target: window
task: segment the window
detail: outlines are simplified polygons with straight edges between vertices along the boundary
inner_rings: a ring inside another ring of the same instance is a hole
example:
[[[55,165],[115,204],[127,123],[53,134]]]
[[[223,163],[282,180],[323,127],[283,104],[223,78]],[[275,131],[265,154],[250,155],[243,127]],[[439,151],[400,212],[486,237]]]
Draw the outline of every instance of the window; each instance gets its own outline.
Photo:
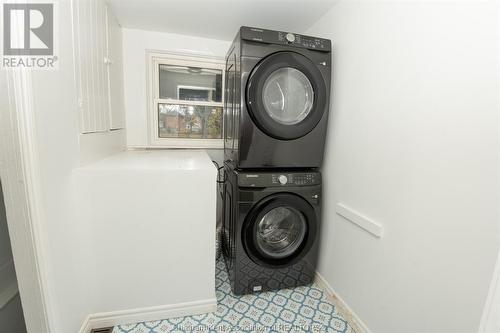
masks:
[[[183,148],[223,148],[222,132],[224,65],[223,59],[152,53],[149,57],[151,80],[150,90],[151,102],[151,113],[150,132],[151,144],[157,146]]]

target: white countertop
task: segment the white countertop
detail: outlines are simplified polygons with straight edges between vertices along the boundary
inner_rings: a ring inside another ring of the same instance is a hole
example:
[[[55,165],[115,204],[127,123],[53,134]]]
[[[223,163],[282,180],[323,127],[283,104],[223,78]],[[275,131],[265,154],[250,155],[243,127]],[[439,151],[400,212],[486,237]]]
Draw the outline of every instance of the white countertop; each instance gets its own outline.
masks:
[[[127,170],[212,170],[216,173],[216,169],[210,158],[206,152],[202,150],[179,150],[171,149],[169,150],[134,150],[121,152],[88,165],[81,167],[81,169],[104,169]]]

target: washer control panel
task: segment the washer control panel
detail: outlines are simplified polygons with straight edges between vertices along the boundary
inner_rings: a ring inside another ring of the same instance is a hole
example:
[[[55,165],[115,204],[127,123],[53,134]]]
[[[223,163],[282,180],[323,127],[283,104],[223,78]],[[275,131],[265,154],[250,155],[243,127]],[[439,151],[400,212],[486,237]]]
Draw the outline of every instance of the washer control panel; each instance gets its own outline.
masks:
[[[247,40],[272,44],[290,45],[292,46],[322,51],[331,51],[331,42],[330,40],[286,32],[277,31],[248,27],[241,27],[240,32],[241,38]]]
[[[289,173],[262,172],[254,173],[248,173],[238,173],[238,185],[245,187],[279,187],[302,186],[321,185],[321,175],[319,172]]]
[[[275,185],[279,184],[282,185],[312,185],[317,184],[317,177],[315,173],[291,173],[287,174],[272,174],[272,184]]]

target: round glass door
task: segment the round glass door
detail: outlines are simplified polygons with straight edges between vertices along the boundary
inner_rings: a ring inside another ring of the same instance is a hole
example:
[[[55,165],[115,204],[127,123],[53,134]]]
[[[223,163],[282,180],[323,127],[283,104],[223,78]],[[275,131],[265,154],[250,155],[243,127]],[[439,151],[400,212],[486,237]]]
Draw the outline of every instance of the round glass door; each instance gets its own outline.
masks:
[[[251,259],[260,264],[273,267],[290,265],[299,260],[308,252],[315,240],[318,224],[316,212],[311,204],[301,196],[289,193],[280,192],[266,197],[255,204],[247,215],[242,231],[242,238],[245,250]]]
[[[291,207],[282,206],[274,208],[265,214],[257,223],[257,234],[256,236],[258,249],[271,258],[283,258],[292,255],[300,246],[305,238],[307,227],[305,219],[302,213]]]
[[[294,68],[289,67],[285,67],[277,70],[270,74],[264,83],[262,94],[263,101],[265,110],[271,118],[280,123],[286,125],[293,125],[302,122],[308,116],[312,109],[314,100],[314,93],[313,88],[308,78],[300,71]]]
[[[275,52],[262,60],[253,69],[246,84],[246,103],[250,116],[259,129],[271,137],[284,140],[298,139],[313,130],[319,122],[328,108],[327,104],[328,98],[326,82],[328,75],[321,72],[316,64],[304,55],[291,51]]]

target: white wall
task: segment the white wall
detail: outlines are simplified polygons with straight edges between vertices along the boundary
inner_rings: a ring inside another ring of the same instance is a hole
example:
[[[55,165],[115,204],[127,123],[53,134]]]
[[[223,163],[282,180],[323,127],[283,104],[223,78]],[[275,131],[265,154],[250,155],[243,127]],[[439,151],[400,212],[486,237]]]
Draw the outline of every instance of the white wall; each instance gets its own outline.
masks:
[[[147,66],[146,57],[146,51],[149,50],[217,57],[224,58],[227,51],[230,45],[230,41],[223,41],[175,34],[129,29],[124,28],[123,33],[124,86],[127,132],[127,143],[129,147],[142,147],[148,145],[148,135],[147,131],[148,125],[147,75],[146,70]]]
[[[74,192],[72,171],[81,165],[102,157],[104,153],[111,154],[124,149],[124,130],[108,136],[104,134],[92,140],[80,140],[76,88],[74,73],[73,44],[70,1],[59,1],[59,37],[59,69],[55,71],[36,71],[32,73],[33,89],[32,103],[35,114],[34,132],[36,133],[36,149],[39,160],[39,173],[41,205],[44,221],[36,221],[38,230],[42,233],[45,240],[45,247],[41,249],[47,271],[50,290],[44,291],[48,294],[52,328],[54,333],[76,332],[88,314],[92,312],[90,297],[96,293],[89,287],[85,277],[88,272],[86,263],[93,259],[89,257],[86,225],[79,224],[77,217],[79,213],[75,211],[73,198]]]
[[[333,39],[333,72],[332,107],[324,168],[324,227],[319,271],[374,333],[469,333],[477,331],[500,242],[498,205],[499,149],[499,87],[498,16],[494,1],[430,1],[420,2],[342,1],[325,14],[307,33]],[[379,240],[336,214],[335,206],[339,201],[381,223],[385,228],[385,236]]]
[[[80,233],[80,226],[76,224],[76,213],[72,208],[72,188],[71,171],[80,164],[78,135],[79,135],[77,100],[74,76],[70,1],[60,1],[59,6],[59,18],[60,22],[59,35],[59,71],[39,71],[33,73],[33,103],[36,115],[36,139],[40,163],[39,168],[42,204],[44,220],[38,229],[45,234],[46,244],[43,255],[48,269],[48,281],[50,285],[50,304],[52,328],[54,332],[76,332],[90,309],[85,299],[93,292],[85,288],[84,269],[81,264],[85,254],[82,250],[85,245]]]
[[[148,123],[147,76],[146,70],[147,66],[146,59],[146,51],[149,50],[216,57],[224,58],[231,42],[197,37],[174,34],[139,30],[129,29],[123,29],[123,48],[124,84],[127,136],[127,145],[130,147],[143,147],[149,145],[148,134]]]
[[[85,165],[126,149],[126,133],[124,128],[119,130],[115,130],[108,132],[104,132],[88,133],[79,135],[80,155],[80,164]]]

